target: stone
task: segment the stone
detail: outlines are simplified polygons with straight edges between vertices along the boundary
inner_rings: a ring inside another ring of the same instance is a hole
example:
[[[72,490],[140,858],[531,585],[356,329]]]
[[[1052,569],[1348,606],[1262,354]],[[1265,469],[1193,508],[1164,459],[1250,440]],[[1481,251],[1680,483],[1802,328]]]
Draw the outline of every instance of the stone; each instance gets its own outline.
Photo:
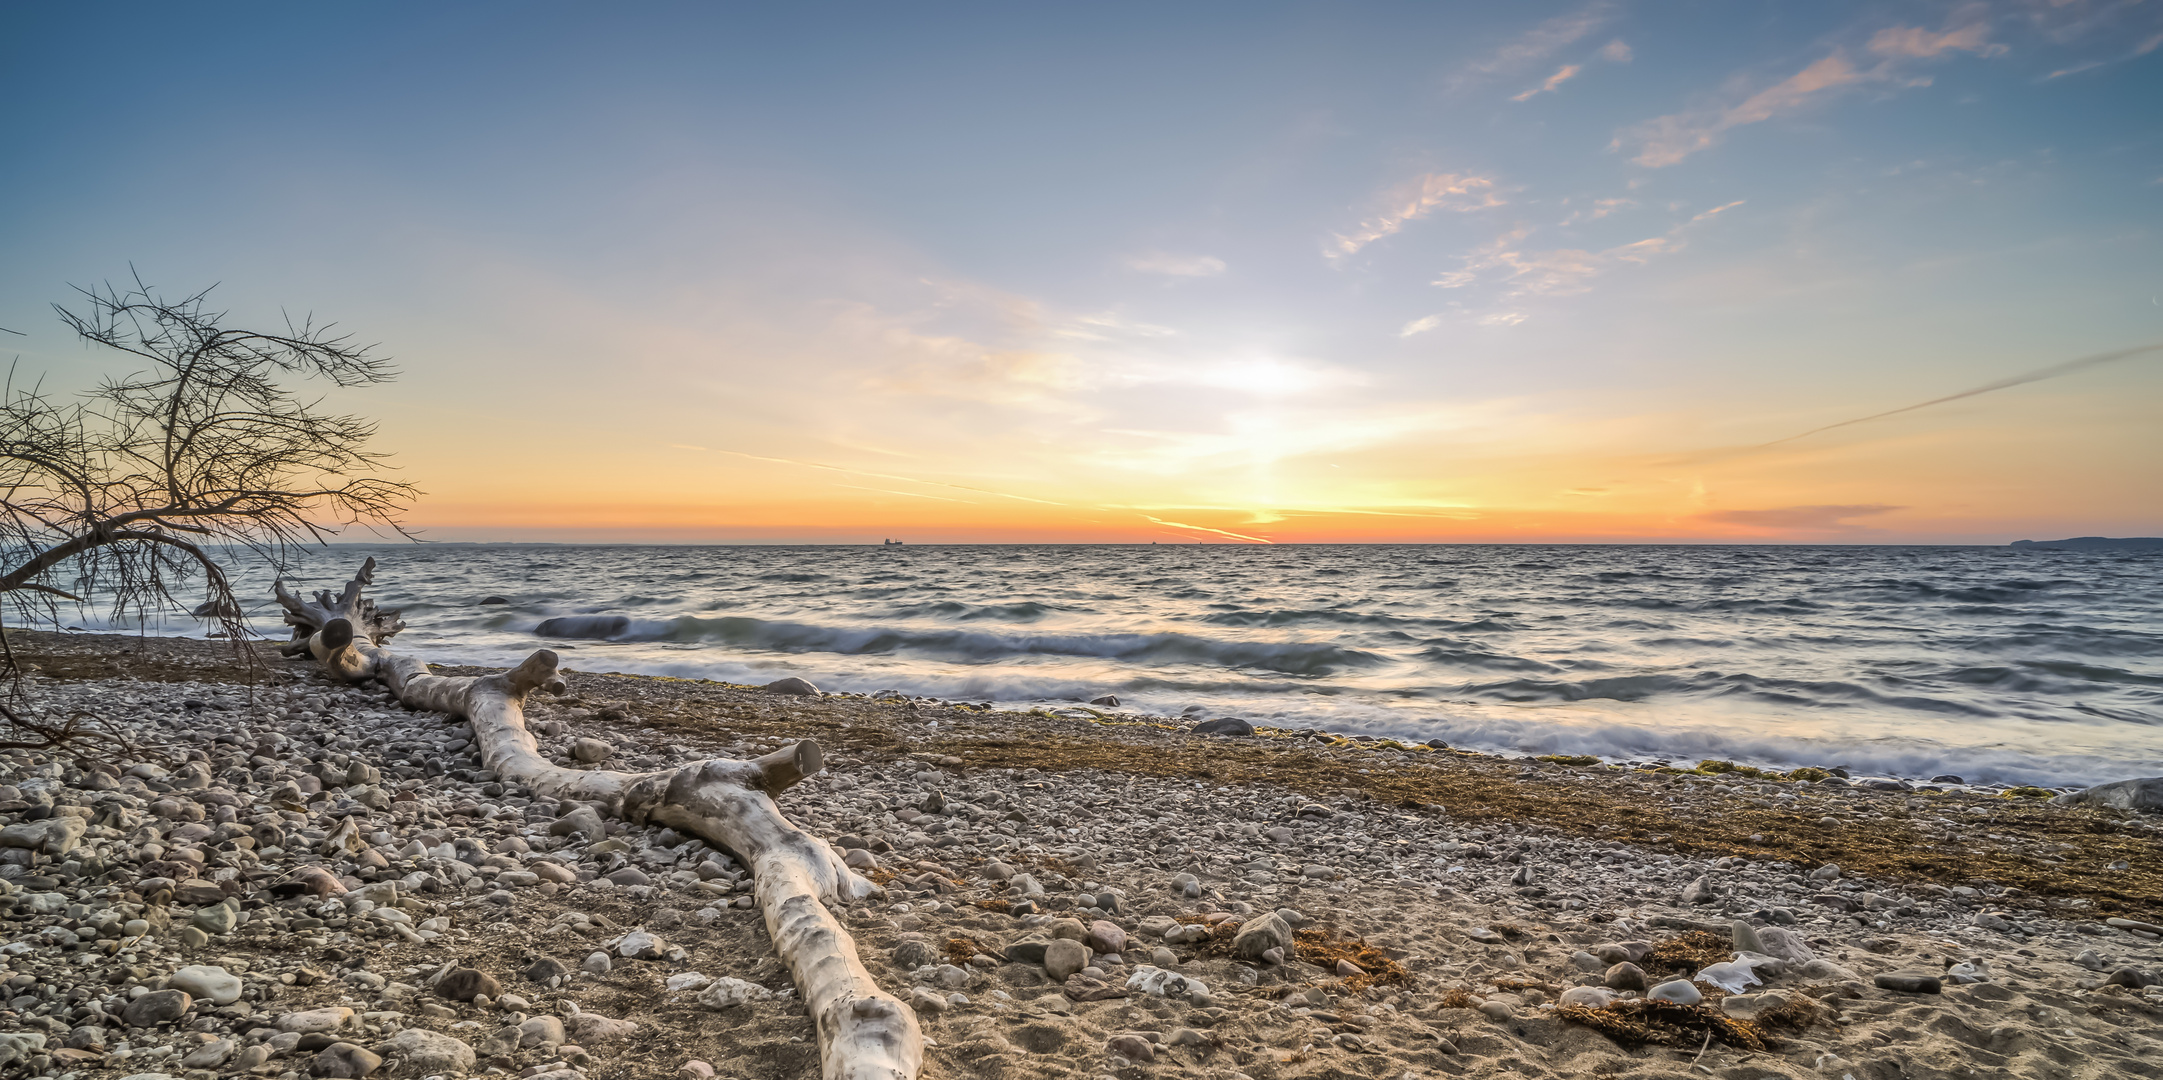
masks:
[[[340,1042],[320,1050],[309,1064],[309,1074],[329,1080],[353,1080],[370,1075],[382,1065],[382,1056],[352,1043]]]
[[[552,836],[580,836],[590,843],[597,843],[606,836],[605,826],[598,812],[589,806],[581,805],[567,811],[550,824],[548,832]]]
[[[1811,872],[1808,876],[1811,880],[1819,882],[1827,882],[1838,880],[1842,875],[1842,869],[1838,864],[1828,863]]]
[[[595,764],[607,761],[614,753],[613,747],[605,741],[588,737],[581,737],[573,741],[570,750],[570,755],[575,762],[586,764]]]
[[[1765,991],[1760,993],[1727,996],[1720,1003],[1722,1010],[1729,1017],[1742,1020],[1753,1020],[1761,1013],[1788,1004],[1788,995],[1780,991]]]
[[[191,919],[192,925],[208,934],[219,935],[229,933],[239,925],[239,911],[225,902],[197,909]]]
[[[1293,939],[1292,929],[1282,917],[1272,912],[1244,922],[1233,940],[1233,952],[1237,957],[1251,961],[1261,959],[1270,949],[1278,949],[1280,957],[1291,946]]]
[[[1647,990],[1649,982],[1645,972],[1636,964],[1625,961],[1608,968],[1603,977],[1603,982],[1606,987],[1620,991],[1628,991],[1643,992]]]
[[[1111,921],[1099,919],[1090,923],[1086,934],[1081,941],[1096,954],[1114,954],[1123,953],[1127,940],[1127,932]]]
[[[1089,700],[1089,704],[1099,706],[1117,708],[1122,703],[1116,695],[1104,695]]]
[[[1045,949],[1043,965],[1054,982],[1062,983],[1069,977],[1080,972],[1088,963],[1090,958],[1089,949],[1079,941],[1061,938],[1050,942]]]
[[[1126,1034],[1112,1037],[1107,1044],[1107,1051],[1138,1064],[1143,1064],[1153,1062],[1155,1055],[1154,1045],[1148,1040],[1138,1035]]]
[[[1062,918],[1052,922],[1048,928],[1049,935],[1055,940],[1062,939],[1084,941],[1089,929],[1078,919],[1070,918]]]
[[[760,985],[725,976],[714,979],[698,996],[699,1003],[711,1009],[724,1009],[755,1002],[769,1001],[777,995]]]
[[[1731,923],[1731,937],[1736,951],[1763,954],[1767,953],[1764,943],[1754,927],[1743,921],[1737,920]]]
[[[522,971],[522,977],[534,983],[552,987],[558,985],[563,978],[570,974],[571,969],[561,962],[553,958],[544,957],[537,960]]]
[[[589,974],[607,974],[612,970],[613,964],[607,953],[596,951],[587,956],[580,966],[580,970]]]
[[[88,823],[85,819],[70,814],[55,816],[36,821],[22,822],[0,828],[0,847],[28,849],[57,857],[67,854],[75,848],[86,830]]]
[[[636,1032],[639,1025],[631,1021],[611,1018],[588,1012],[581,1012],[565,1019],[565,1029],[569,1036],[581,1045],[595,1044],[627,1038]]]
[[[879,865],[876,855],[867,849],[856,848],[846,851],[843,860],[845,865],[854,870],[865,871],[876,870]]]
[[[665,958],[671,949],[664,940],[652,934],[641,931],[635,931],[624,936],[618,943],[617,954],[626,959],[656,960]]]
[[[904,970],[911,970],[931,964],[934,959],[934,953],[929,943],[918,937],[899,941],[892,953],[892,959],[895,965]],[[1029,962],[1040,962],[1040,954],[1038,960]]]
[[[395,1063],[394,1071],[401,1074],[428,1075],[463,1073],[473,1071],[477,1058],[475,1050],[459,1038],[419,1028],[407,1028],[399,1031],[388,1040],[374,1047],[374,1053]]]
[[[1489,1000],[1481,1003],[1478,1007],[1478,1011],[1489,1018],[1498,1022],[1507,1022],[1516,1018],[1516,1011],[1510,1003],[1498,1000]]]
[[[1170,949],[1162,945],[1152,948],[1150,960],[1151,964],[1160,968],[1169,968],[1178,964],[1178,956]]]
[[[1893,972],[1878,975],[1873,978],[1873,984],[1879,988],[1907,993],[1924,994],[1938,994],[1942,992],[1943,982],[1939,976],[1910,972]]]
[[[712,1080],[717,1074],[713,1066],[709,1063],[702,1060],[693,1059],[687,1061],[677,1070],[676,1075],[677,1080]]]
[[[178,969],[167,980],[167,987],[184,991],[197,998],[207,998],[217,1005],[230,1005],[240,998],[243,988],[242,980],[221,967],[206,965],[190,965]]]
[[[1616,997],[1615,991],[1604,987],[1576,986],[1563,991],[1557,1000],[1559,1005],[1598,1009],[1612,1003]]]
[[[914,1010],[921,1014],[932,1015],[945,1011],[949,1005],[947,999],[937,991],[927,986],[917,986],[912,989],[909,1003]]]
[[[1249,737],[1255,734],[1255,727],[1246,720],[1235,718],[1219,718],[1197,724],[1193,730],[1195,734],[1235,737]]]
[[[179,989],[166,989],[148,993],[132,1002],[122,1012],[127,1024],[134,1027],[149,1027],[178,1020],[192,1007],[193,999],[191,995]]]
[[[1763,948],[1757,951],[1787,962],[1792,965],[1804,965],[1818,958],[1801,934],[1778,926],[1758,928],[1757,933]]]
[[[1665,982],[1651,988],[1646,994],[1648,999],[1667,1001],[1682,1005],[1697,1005],[1702,999],[1702,994],[1690,981],[1677,979]]]
[[[1202,894],[1202,887],[1199,880],[1195,875],[1188,873],[1181,873],[1173,876],[1170,882],[1170,886],[1174,891],[1190,898],[1199,898]]]
[[[1681,893],[1682,902],[1690,904],[1707,904],[1715,901],[1718,897],[1708,877],[1701,875],[1690,882]]]
[[[236,1043],[230,1039],[215,1039],[196,1048],[183,1057],[181,1064],[185,1069],[206,1069],[215,1070],[229,1059],[236,1049]]]
[[[792,676],[776,680],[765,685],[764,689],[770,692],[789,696],[816,697],[821,693],[817,687],[807,680]]]
[[[537,1016],[521,1021],[516,1030],[516,1046],[520,1048],[544,1048],[551,1051],[568,1040],[562,1019],[554,1016]]]
[[[277,1023],[279,1030],[290,1033],[309,1034],[336,1031],[346,1026],[355,1016],[354,1010],[346,1007],[334,1006],[289,1013],[282,1016]]]
[[[2163,813],[2163,776],[2111,782],[2053,798],[2051,802],[2061,805],[2091,805],[2147,813]]]
[[[484,996],[492,1000],[502,995],[501,986],[493,976],[469,967],[457,967],[443,975],[435,984],[433,989],[438,996],[455,1001],[468,1002]]]

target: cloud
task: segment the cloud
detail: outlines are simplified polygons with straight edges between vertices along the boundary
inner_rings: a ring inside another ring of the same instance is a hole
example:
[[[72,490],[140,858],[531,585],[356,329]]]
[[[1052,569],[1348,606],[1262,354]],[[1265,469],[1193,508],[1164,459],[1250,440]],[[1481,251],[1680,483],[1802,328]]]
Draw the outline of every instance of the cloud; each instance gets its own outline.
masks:
[[[1407,338],[1439,327],[1443,320],[1442,316],[1437,314],[1423,317],[1407,323],[1400,331],[1398,337]]]
[[[1855,505],[1807,505],[1755,510],[1718,511],[1700,515],[1702,520],[1770,529],[1794,529],[1816,531],[1832,531],[1854,527],[1846,519],[1877,515],[1905,509],[1901,506],[1881,504]]]
[[[1596,199],[1590,209],[1574,211],[1570,216],[1560,223],[1565,226],[1582,221],[1598,220],[1623,209],[1636,208],[1639,204],[1634,200],[1620,197]]]
[[[1932,58],[1949,51],[1965,51],[1986,57],[2002,55],[2008,51],[2007,46],[1986,41],[1990,29],[1986,23],[1979,22],[1941,33],[1934,33],[1921,28],[1888,28],[1874,35],[1868,46],[1870,52],[1886,56],[1920,58]]]
[[[1468,66],[1450,81],[1457,88],[1499,75],[1516,72],[1544,61],[1598,29],[1612,18],[1613,4],[1599,1],[1575,12],[1547,19],[1487,57]]]
[[[1611,147],[1616,150],[1633,141],[1639,147],[1633,163],[1650,168],[1669,167],[1716,143],[1725,132],[1802,108],[1832,91],[1865,83],[1911,86],[1930,85],[1928,77],[1910,78],[1901,71],[1902,61],[1935,58],[1950,52],[1964,51],[1987,57],[2002,55],[2007,48],[1987,41],[1987,24],[1975,23],[1937,34],[1920,28],[1895,27],[1880,31],[1871,39],[1867,50],[1883,58],[1869,67],[1859,67],[1840,50],[1824,57],[1778,83],[1751,94],[1735,104],[1661,116],[1617,135]]]
[[[1619,263],[1643,264],[1654,256],[1678,251],[1685,245],[1685,231],[1743,203],[1739,200],[1700,213],[1659,235],[1595,252],[1572,248],[1527,252],[1520,243],[1530,235],[1530,229],[1521,226],[1464,256],[1464,269],[1442,273],[1432,284],[1445,288],[1462,288],[1496,275],[1510,286],[1507,296],[1542,295],[1552,296],[1571,295],[1590,290],[1590,281]]]
[[[1227,264],[1221,259],[1211,256],[1182,256],[1159,252],[1152,252],[1128,258],[1127,263],[1129,269],[1139,272],[1176,277],[1211,277],[1223,274]]]
[[[1432,173],[1392,189],[1381,197],[1384,209],[1363,221],[1350,233],[1337,235],[1324,251],[1325,258],[1335,261],[1351,256],[1369,244],[1398,232],[1409,222],[1423,218],[1437,209],[1467,212],[1502,205],[1493,178],[1453,173]]]
[[[1581,65],[1564,65],[1540,86],[1514,96],[1510,100],[1517,102],[1527,101],[1538,94],[1552,92],[1581,71]]]
[[[1619,38],[1608,43],[1599,50],[1599,55],[1606,60],[1617,63],[1629,63],[1633,58],[1633,52],[1630,46]]]

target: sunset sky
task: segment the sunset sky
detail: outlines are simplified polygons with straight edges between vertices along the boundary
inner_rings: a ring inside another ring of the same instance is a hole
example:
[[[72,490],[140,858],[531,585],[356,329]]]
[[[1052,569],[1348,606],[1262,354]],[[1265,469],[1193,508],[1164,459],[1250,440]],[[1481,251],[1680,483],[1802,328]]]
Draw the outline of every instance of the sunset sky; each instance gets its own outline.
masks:
[[[1176,5],[11,4],[0,9],[0,300],[1,356],[57,386],[82,386],[118,362],[73,343],[48,308],[70,288],[131,273],[176,293],[210,285],[240,321],[311,311],[383,346],[403,377],[339,402],[383,421],[379,443],[425,493],[410,521],[430,538],[734,542],[1686,540],[1868,543],[2163,534],[2163,351],[2071,364],[2163,340],[2163,2]],[[2004,382],[2020,384],[1794,439],[1808,431]]]

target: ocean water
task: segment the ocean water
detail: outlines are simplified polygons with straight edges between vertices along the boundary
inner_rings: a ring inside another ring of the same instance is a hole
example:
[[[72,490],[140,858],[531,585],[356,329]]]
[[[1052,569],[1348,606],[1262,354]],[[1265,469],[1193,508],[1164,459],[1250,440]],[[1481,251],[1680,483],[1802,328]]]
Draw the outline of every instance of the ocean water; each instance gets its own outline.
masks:
[[[1841,765],[1865,774],[2057,785],[2163,774],[2163,553],[1956,547],[1404,546],[1105,546],[677,547],[512,545],[341,546],[304,553],[285,576],[304,588],[337,588],[366,555],[378,557],[378,602],[403,609],[409,627],[397,644],[436,662],[510,664],[545,644],[574,669],[696,676],[755,683],[798,674],[829,690],[881,691],[1000,703],[1067,702],[1115,693],[1127,706],[1169,715],[1200,704],[1209,714],[1509,752],[1587,754],[1618,760],[1723,758],[1769,766]],[[262,632],[284,638],[263,566],[239,574]]]

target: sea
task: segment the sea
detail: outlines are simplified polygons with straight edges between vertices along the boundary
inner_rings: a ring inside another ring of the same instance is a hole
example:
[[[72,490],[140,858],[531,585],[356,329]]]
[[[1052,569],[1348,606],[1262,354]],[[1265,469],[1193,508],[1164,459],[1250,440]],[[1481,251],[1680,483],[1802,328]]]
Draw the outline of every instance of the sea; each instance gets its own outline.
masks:
[[[1021,707],[1117,696],[1123,707],[1157,715],[1201,714],[1505,753],[1587,755],[1618,762],[1726,760],[1766,767],[1842,766],[1857,774],[2059,786],[2163,774],[2163,552],[1936,546],[1298,545],[672,546],[389,544],[328,546],[293,553],[283,568],[243,560],[235,576],[259,632],[287,637],[268,584],[274,574],[303,589],[337,589],[366,557],[378,560],[374,596],[408,623],[394,644],[438,663],[508,665],[545,646],[576,671],[661,674],[755,684],[798,675],[827,690],[902,694]],[[153,633],[203,634],[208,628],[181,615],[143,627]]]

